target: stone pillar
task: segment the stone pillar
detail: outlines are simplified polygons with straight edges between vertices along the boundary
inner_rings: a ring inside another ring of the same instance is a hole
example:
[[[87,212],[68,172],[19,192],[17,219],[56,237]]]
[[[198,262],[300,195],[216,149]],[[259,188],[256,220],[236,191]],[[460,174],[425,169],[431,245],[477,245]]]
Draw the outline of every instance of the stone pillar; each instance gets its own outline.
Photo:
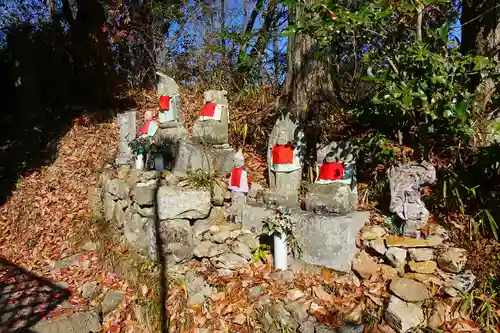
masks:
[[[120,138],[118,155],[116,160],[116,164],[121,165],[132,163],[134,156],[130,147],[129,143],[136,138],[136,111],[126,111],[128,112],[121,113],[117,115],[117,124],[119,131]]]

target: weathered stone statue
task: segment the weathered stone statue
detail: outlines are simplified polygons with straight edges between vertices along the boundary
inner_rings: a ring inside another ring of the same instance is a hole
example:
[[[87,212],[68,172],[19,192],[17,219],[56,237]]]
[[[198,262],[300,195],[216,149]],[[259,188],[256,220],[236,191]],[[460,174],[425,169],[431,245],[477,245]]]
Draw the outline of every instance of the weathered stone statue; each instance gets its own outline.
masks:
[[[392,167],[388,170],[388,177],[390,185],[391,195],[390,211],[397,214],[404,222],[404,232],[406,236],[419,239],[421,235],[420,229],[426,225],[429,216],[429,212],[426,208],[421,199],[421,186],[434,183],[436,180],[436,171],[433,165],[427,162],[423,163]]]
[[[119,129],[120,140],[119,145],[119,150],[116,162],[118,165],[122,165],[131,163],[134,157],[131,149],[129,143],[136,138],[136,111],[129,111],[117,115],[117,125]]]
[[[161,140],[162,138],[169,139],[173,141],[187,136],[187,132],[183,125],[183,120],[180,111],[180,91],[178,86],[174,79],[160,72],[155,73],[160,77],[157,86],[157,95],[159,99],[159,110],[157,120],[159,124],[158,140]]]
[[[299,206],[298,201],[302,174],[304,150],[305,146],[304,141],[304,135],[297,122],[292,121],[289,116],[284,116],[278,119],[271,133],[268,146],[269,191],[265,196],[265,200],[268,204],[273,203],[287,206],[291,208]]]
[[[228,143],[228,133],[229,115],[228,102],[226,97],[227,91],[208,90],[204,94],[205,104],[200,113],[199,119],[194,123],[193,130],[193,136],[197,141],[214,145],[224,145]]]
[[[231,192],[231,200],[233,204],[238,203],[246,203],[246,195],[248,192],[248,178],[247,173],[244,167],[245,160],[241,150],[239,150],[235,155],[234,160],[234,164],[229,181],[229,185],[228,187]]]
[[[355,160],[353,152],[353,147],[351,141],[342,141],[340,142],[333,142],[323,147],[318,149],[317,155],[316,172],[316,179],[314,183],[309,185],[308,192],[306,196],[306,210],[321,214],[333,213],[340,214],[347,214],[356,210],[358,203]]]

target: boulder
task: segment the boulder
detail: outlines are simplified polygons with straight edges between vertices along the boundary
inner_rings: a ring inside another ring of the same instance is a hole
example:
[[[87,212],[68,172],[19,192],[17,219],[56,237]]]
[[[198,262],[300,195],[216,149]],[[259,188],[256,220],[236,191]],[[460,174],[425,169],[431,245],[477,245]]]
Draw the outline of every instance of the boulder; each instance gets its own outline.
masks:
[[[439,255],[437,260],[440,268],[446,272],[455,273],[460,273],[464,269],[467,262],[467,252],[465,249],[457,248],[449,248]]]
[[[433,260],[434,258],[434,253],[433,249],[429,248],[413,248],[408,250],[409,255],[411,259],[418,262],[421,261],[426,261]]]
[[[121,200],[128,198],[129,194],[130,188],[126,182],[124,181],[126,180],[118,179],[110,179],[106,184],[105,190],[116,198],[119,199],[123,199]]]
[[[383,227],[376,225],[370,225],[372,226],[367,226],[362,229],[361,234],[361,239],[364,240],[373,240],[381,238],[386,235],[386,231]]]
[[[109,313],[118,307],[121,303],[125,295],[126,294],[122,291],[115,291],[111,290],[106,293],[106,294],[101,304],[103,316]]]
[[[86,310],[88,311],[77,312],[67,316],[56,317],[47,321],[42,321],[38,323],[33,327],[30,328],[29,332],[40,333],[64,333],[68,332],[75,333],[96,333],[101,332],[102,327],[99,314],[94,310]]]
[[[437,268],[437,263],[434,261],[425,261],[419,262],[411,261],[407,264],[412,272],[426,274],[431,274],[435,272]]]
[[[154,219],[143,217],[138,214],[128,211],[124,214],[123,223],[123,234],[125,239],[127,243],[133,246],[134,248],[146,251],[151,241],[149,232],[151,227],[152,229],[155,223]]]
[[[152,180],[145,183],[138,183],[132,190],[131,194],[133,199],[138,205],[143,206],[151,206],[155,204],[155,196],[157,188],[157,184],[156,180]]]
[[[157,198],[159,219],[164,220],[184,218],[187,219],[202,219],[207,217],[210,213],[211,201],[211,195],[210,191],[179,187],[167,186],[161,186],[158,190]]]
[[[398,333],[403,333],[408,331],[412,328],[416,327],[420,325],[424,322],[424,314],[422,309],[419,304],[412,303],[408,303],[402,300],[395,296],[391,296],[389,302],[388,306],[385,311],[385,319],[390,326]]]
[[[194,248],[192,230],[188,220],[178,219],[174,220],[161,221],[160,225],[160,231],[162,235],[164,250],[167,255],[171,255],[175,262],[180,262],[191,258]]]
[[[390,235],[385,238],[387,248],[388,247],[394,247],[411,248],[434,247],[438,246],[442,244],[442,239],[434,241],[430,240],[418,239],[407,237],[403,237]]]
[[[381,268],[381,265],[379,264],[370,256],[364,251],[362,251],[357,255],[352,264],[352,269],[361,277],[365,279],[369,279],[373,275],[377,274]]]
[[[238,269],[247,265],[247,260],[244,258],[236,254],[230,252],[228,253],[222,254],[222,255],[211,258],[210,261],[214,267],[221,269],[226,269],[233,270]]]
[[[100,287],[99,282],[95,281],[91,281],[93,282],[88,282],[82,285],[82,297],[87,300],[92,300],[96,297],[97,297],[100,292]]]
[[[386,251],[385,256],[389,262],[392,266],[397,268],[405,265],[406,261],[407,252],[406,249],[395,247],[391,247]]]
[[[380,255],[385,255],[387,251],[387,249],[386,247],[383,239],[375,239],[368,242],[368,248],[372,250],[374,252]]]
[[[426,300],[430,298],[430,294],[425,285],[424,284],[410,279],[404,278],[396,278],[391,281],[389,289],[397,296],[407,302],[421,302]]]

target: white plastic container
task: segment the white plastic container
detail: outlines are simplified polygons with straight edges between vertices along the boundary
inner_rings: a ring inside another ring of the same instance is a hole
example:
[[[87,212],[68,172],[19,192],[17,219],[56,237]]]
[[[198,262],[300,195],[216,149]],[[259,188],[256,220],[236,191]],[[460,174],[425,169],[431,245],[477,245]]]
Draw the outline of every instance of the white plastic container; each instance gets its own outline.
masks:
[[[135,168],[138,170],[143,170],[144,168],[144,156],[143,154],[139,154],[136,156],[135,163]]]
[[[280,270],[286,270],[288,269],[288,265],[287,260],[288,250],[286,240],[286,234],[279,235],[281,236],[275,235],[273,236],[274,250],[274,261],[275,269]]]

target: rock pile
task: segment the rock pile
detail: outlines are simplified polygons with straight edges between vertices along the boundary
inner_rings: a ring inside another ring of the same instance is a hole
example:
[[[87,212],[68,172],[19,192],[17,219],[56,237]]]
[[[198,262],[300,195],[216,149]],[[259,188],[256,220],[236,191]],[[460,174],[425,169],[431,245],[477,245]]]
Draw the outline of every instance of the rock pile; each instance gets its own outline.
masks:
[[[470,291],[474,285],[475,277],[471,271],[465,269],[467,261],[467,255],[464,249],[456,248],[447,243],[448,238],[447,230],[437,225],[426,239],[417,239],[390,235],[384,227],[377,225],[372,225],[362,228],[360,235],[362,248],[353,263],[352,268],[362,279],[369,279],[375,276],[381,276],[386,279],[390,280],[389,289],[391,294],[386,308],[384,317],[387,323],[397,332],[405,332],[422,324],[437,328],[454,315],[443,309],[451,309],[450,304],[456,304],[458,295]],[[445,297],[429,308],[427,303],[432,298],[437,298],[437,292],[444,289]]]

